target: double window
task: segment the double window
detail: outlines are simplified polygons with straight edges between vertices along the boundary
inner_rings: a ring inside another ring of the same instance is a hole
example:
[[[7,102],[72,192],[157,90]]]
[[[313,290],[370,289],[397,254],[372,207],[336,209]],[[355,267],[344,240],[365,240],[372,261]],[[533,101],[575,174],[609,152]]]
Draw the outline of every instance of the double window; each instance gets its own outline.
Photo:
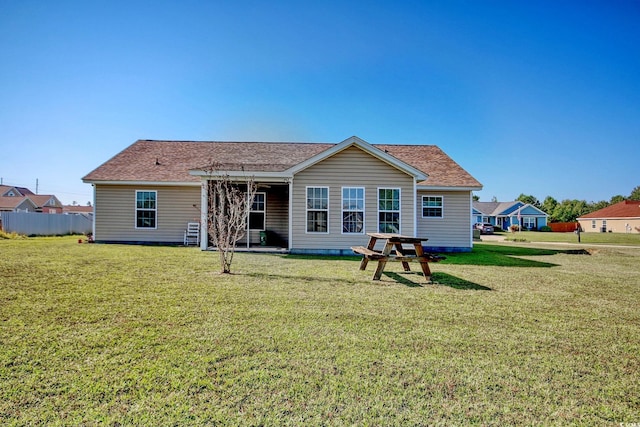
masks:
[[[422,218],[443,218],[443,196],[422,196]],[[484,222],[489,222],[485,218]]]
[[[136,224],[135,228],[146,228],[153,229],[157,228],[157,191],[136,191],[136,208],[135,212]]]
[[[328,233],[329,190],[328,187],[307,187],[306,202],[306,212],[307,216],[306,223],[306,228],[307,232],[316,233]]]
[[[378,188],[378,231],[384,233],[400,233],[400,188]]]
[[[360,234],[364,232],[364,188],[358,187],[344,187],[342,190],[342,233],[358,233]]]

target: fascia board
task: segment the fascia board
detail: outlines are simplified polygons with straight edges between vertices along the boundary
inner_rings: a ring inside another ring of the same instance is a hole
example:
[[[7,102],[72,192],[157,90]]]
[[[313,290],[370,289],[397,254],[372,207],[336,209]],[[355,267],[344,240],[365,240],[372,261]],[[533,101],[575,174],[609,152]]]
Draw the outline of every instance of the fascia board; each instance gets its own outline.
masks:
[[[199,182],[187,182],[165,181],[124,181],[104,180],[106,181],[98,180],[83,180],[84,183],[96,185],[148,185],[159,186],[194,186],[198,187],[202,184]]]
[[[477,191],[482,190],[482,186],[457,187],[455,186],[436,186],[422,185],[418,185],[417,188],[419,190],[442,191]]]

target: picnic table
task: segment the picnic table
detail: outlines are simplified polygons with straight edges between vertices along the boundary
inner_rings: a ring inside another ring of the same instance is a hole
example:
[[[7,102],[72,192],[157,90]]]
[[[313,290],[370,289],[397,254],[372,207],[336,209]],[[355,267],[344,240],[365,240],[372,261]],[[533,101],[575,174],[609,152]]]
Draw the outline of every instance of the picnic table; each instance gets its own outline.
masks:
[[[362,246],[350,247],[354,252],[363,256],[359,270],[365,270],[368,264],[369,260],[377,260],[378,264],[373,276],[373,280],[379,280],[385,268],[387,262],[401,262],[403,267],[404,271],[410,271],[409,262],[419,262],[427,283],[431,283],[431,273],[428,262],[437,262],[445,258],[434,254],[425,254],[421,243],[429,239],[426,238],[407,236],[398,234],[388,233],[367,233],[370,239],[366,247]],[[375,246],[378,240],[385,240],[383,250],[375,250]],[[406,250],[402,245],[413,245],[413,249]],[[391,253],[395,247],[395,254]]]

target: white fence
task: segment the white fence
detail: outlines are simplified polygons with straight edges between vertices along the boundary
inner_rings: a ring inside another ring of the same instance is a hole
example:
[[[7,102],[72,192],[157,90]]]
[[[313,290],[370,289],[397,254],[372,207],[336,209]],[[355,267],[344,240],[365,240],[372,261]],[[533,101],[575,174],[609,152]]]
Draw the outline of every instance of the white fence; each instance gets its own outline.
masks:
[[[35,235],[45,236],[50,235],[84,234],[92,232],[92,215],[76,215],[37,213],[17,212],[0,212],[1,228],[6,232],[14,232],[28,236]]]

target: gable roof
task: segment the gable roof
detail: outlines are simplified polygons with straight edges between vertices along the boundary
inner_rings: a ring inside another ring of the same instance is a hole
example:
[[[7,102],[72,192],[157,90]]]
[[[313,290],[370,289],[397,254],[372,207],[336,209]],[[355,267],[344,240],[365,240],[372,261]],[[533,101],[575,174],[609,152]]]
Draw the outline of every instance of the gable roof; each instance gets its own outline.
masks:
[[[640,218],[640,201],[636,200],[626,200],[579,217],[578,219],[584,219],[629,218]]]
[[[524,203],[518,201],[504,202],[487,202],[473,201],[473,208],[482,214],[488,216],[493,216],[504,215],[506,211],[512,208],[516,205]]]
[[[503,216],[510,215],[515,216],[519,212],[524,215],[526,211],[535,211],[540,214],[533,214],[529,213],[526,215],[540,215],[549,216],[544,211],[530,204],[526,204],[520,201],[502,202],[487,202],[473,201],[473,209],[482,214],[488,216]]]
[[[7,197],[0,197],[0,210],[6,211],[7,210],[14,210],[19,207],[23,204],[29,204],[35,210],[37,207],[35,203],[27,196],[9,196]]]
[[[401,168],[419,178],[428,177],[418,184],[430,187],[459,187],[479,189],[483,186],[436,146],[430,145],[372,145],[361,140],[351,138],[339,144],[325,143],[236,142],[215,142],[138,140],[82,178],[87,183],[101,182],[124,183],[130,182],[175,183],[200,183],[200,177],[190,174],[189,170],[201,170],[215,162],[220,169],[250,172],[261,172],[282,173],[304,167],[305,163],[328,156],[342,144],[357,145],[361,147],[374,147],[367,150],[373,155],[373,148],[380,150],[376,157]]]
[[[38,208],[49,206],[62,207],[62,205],[58,199],[53,195],[43,195],[37,194],[39,195],[30,195],[29,197],[34,203]]]
[[[18,187],[14,186],[0,185],[0,197],[4,196],[11,190],[13,190],[18,193],[19,196],[24,196],[31,195],[35,194],[32,191],[25,187]],[[14,196],[5,196],[8,197],[16,197]]]

